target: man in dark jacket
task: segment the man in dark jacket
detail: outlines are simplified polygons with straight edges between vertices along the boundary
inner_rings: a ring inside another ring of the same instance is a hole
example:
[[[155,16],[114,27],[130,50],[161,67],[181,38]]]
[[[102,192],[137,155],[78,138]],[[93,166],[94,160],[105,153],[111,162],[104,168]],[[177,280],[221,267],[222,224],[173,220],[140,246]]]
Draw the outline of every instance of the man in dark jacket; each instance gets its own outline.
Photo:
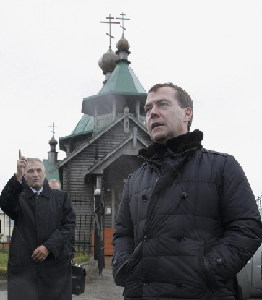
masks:
[[[66,193],[60,190],[55,190],[50,188],[45,177],[45,170],[42,161],[38,159],[27,159],[19,154],[19,159],[17,162],[17,172],[8,182],[1,194],[0,199],[0,204],[1,208],[10,218],[14,220],[14,228],[11,241],[9,253],[8,272],[8,300],[68,300],[72,299],[71,277],[71,264],[69,255],[70,247],[70,240],[74,233],[75,225],[75,215],[72,208],[70,199]]]
[[[115,248],[112,264],[115,283],[125,287],[124,294],[126,300],[142,300],[219,299],[230,300],[237,299],[237,290],[236,275],[245,265],[261,244],[262,230],[259,211],[249,184],[243,170],[233,156],[203,149],[201,142],[203,135],[199,130],[189,132],[193,114],[193,104],[189,95],[182,89],[170,83],[153,85],[148,94],[145,106],[147,128],[153,142],[148,148],[140,151],[145,160],[144,164],[129,177],[124,189],[117,219],[113,242]]]

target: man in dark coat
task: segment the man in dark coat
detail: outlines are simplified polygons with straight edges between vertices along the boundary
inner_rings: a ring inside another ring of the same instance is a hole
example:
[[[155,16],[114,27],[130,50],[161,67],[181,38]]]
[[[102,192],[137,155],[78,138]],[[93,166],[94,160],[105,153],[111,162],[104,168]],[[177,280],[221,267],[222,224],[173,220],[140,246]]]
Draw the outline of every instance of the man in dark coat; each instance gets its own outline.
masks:
[[[1,208],[10,218],[14,220],[14,227],[9,251],[8,274],[8,300],[72,300],[71,275],[70,248],[70,239],[74,235],[75,223],[75,215],[72,208],[70,199],[66,193],[60,190],[51,189],[45,177],[45,170],[42,161],[38,159],[27,159],[19,154],[19,159],[17,162],[17,172],[8,182],[2,192],[0,198],[0,204]]]
[[[124,294],[126,300],[167,300],[195,299],[208,300],[219,299],[230,300],[237,299],[237,288],[236,275],[245,265],[261,244],[262,230],[259,211],[249,184],[243,170],[233,156],[203,149],[201,143],[203,135],[199,130],[189,132],[193,114],[193,104],[189,95],[180,87],[168,83],[153,85],[148,94],[145,105],[147,129],[154,143],[139,153],[146,159],[144,164],[130,176],[125,186],[118,214],[113,242],[115,248],[112,264],[115,283],[125,287]]]

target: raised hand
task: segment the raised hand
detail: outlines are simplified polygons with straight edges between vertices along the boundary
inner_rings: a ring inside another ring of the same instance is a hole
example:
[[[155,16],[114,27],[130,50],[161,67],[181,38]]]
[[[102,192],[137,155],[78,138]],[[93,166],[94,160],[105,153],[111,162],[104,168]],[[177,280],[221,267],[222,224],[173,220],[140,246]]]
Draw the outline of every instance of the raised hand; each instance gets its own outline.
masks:
[[[23,176],[24,176],[25,172],[25,168],[27,164],[27,160],[23,155],[22,157],[21,150],[19,150],[19,159],[17,161],[17,171],[16,176],[18,181],[21,181]]]

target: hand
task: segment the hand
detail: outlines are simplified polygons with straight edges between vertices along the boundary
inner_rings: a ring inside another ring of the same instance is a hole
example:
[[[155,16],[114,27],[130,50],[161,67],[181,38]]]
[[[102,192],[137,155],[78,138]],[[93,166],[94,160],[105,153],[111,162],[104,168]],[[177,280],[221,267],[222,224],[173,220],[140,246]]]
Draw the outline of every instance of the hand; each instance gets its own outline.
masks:
[[[16,177],[18,181],[22,181],[22,177],[24,176],[25,172],[25,168],[27,164],[27,160],[23,155],[22,157],[21,150],[19,150],[19,160],[17,160],[17,170]]]
[[[49,250],[44,246],[42,245],[38,247],[33,251],[32,258],[33,260],[37,262],[42,262],[46,259],[49,254]]]

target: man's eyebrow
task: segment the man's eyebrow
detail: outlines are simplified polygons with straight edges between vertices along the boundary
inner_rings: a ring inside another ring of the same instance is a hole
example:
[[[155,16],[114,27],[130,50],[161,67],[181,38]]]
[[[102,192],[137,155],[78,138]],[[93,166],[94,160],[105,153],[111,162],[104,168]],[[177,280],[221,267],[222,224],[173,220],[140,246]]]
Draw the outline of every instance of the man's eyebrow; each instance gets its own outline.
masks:
[[[28,171],[27,172],[35,170],[39,171],[40,169],[40,171],[44,169],[40,168],[30,168],[26,170]]]
[[[144,109],[149,106],[153,104],[150,103],[148,103],[144,105]]]
[[[159,99],[154,101],[150,103],[145,104],[144,109],[149,106],[153,105],[153,103],[159,103],[165,101],[170,102],[170,100],[168,99],[162,98],[164,99]]]
[[[155,101],[158,102],[166,101],[170,102],[170,100],[165,98],[163,98],[161,99]]]

